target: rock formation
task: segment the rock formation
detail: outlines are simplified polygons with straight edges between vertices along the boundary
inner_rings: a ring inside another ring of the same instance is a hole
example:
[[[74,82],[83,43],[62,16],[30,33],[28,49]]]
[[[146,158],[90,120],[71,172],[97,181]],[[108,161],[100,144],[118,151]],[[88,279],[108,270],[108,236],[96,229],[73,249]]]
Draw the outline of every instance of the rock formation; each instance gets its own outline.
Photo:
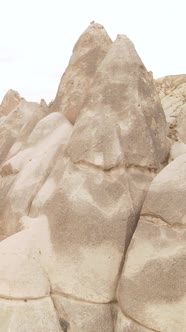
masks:
[[[2,102],[0,106],[0,117],[8,115],[24,98],[20,97],[19,93],[15,91],[10,89],[5,95]]]
[[[184,331],[186,328],[186,318],[185,314],[186,298],[186,262],[185,258],[186,252],[186,160],[186,154],[177,158],[156,176],[151,185],[145,200],[143,206],[137,228],[129,247],[118,289],[119,304],[124,312],[135,321],[139,322],[143,326],[148,328],[153,331]]]
[[[163,108],[164,109],[169,129],[168,136],[172,142],[172,146],[170,156],[170,160],[173,160],[180,155],[186,153],[186,75],[172,75],[174,76],[169,76],[156,80],[156,84],[161,100]]]
[[[57,94],[51,108],[54,111],[59,111],[63,113],[72,124],[74,124],[78,115],[83,107],[84,100],[85,100],[89,90],[89,87],[93,80],[97,69],[100,64],[104,58],[109,49],[112,44],[112,42],[110,38],[102,25],[95,23],[90,25],[84,33],[80,37],[75,45],[73,50],[73,54],[71,58],[68,66],[66,70],[61,79],[57,93]]]
[[[69,65],[62,78],[53,105],[49,108],[43,101],[39,104],[22,100],[0,118],[0,134],[3,139],[1,146],[0,185],[0,237],[5,240],[0,242],[0,332],[9,332],[114,332],[176,331],[182,332],[186,331],[185,310],[185,228],[186,187],[184,181],[186,174],[186,155],[170,157],[170,144],[185,143],[185,113],[181,109],[177,121],[176,139],[167,130],[166,118],[160,100],[170,96],[162,79],[154,82],[152,74],[147,72],[131,41],[125,35],[118,35],[113,43],[102,26],[93,22],[82,35],[75,46]],[[182,80],[176,80],[176,90]]]

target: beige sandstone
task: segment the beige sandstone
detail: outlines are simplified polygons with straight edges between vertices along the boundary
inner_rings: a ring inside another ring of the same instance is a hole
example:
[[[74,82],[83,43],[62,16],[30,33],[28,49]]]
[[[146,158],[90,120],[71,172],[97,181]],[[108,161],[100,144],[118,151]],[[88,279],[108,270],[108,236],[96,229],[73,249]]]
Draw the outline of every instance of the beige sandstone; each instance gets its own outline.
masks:
[[[168,135],[172,142],[172,147],[170,155],[170,161],[174,160],[178,156],[184,154],[186,150],[186,75],[174,75],[172,76],[167,76],[160,79],[156,80],[156,85],[160,95],[162,104],[168,124],[169,128]]]
[[[17,92],[13,90],[9,90],[5,95],[0,106],[0,117],[3,116],[7,116],[12,110],[18,106],[18,105],[24,98],[21,97],[18,92]]]
[[[120,309],[118,309],[117,319],[116,322],[114,332],[154,332],[154,330],[148,328],[143,325],[140,324],[134,320],[130,319],[132,318],[127,317],[122,313]]]
[[[186,153],[186,144],[182,143],[184,142],[180,142],[176,141],[178,142],[173,143],[171,148],[170,155],[170,159],[173,160],[178,157],[185,153]]]
[[[81,36],[75,46],[68,66],[61,80],[53,105],[48,107],[43,99],[40,104],[22,101],[12,110],[5,109],[6,115],[0,116],[1,154],[0,177],[0,237],[5,238],[0,244],[0,332],[63,332],[186,332],[185,312],[186,280],[185,253],[186,194],[185,181],[186,173],[184,92],[186,80],[184,75],[159,79],[154,83],[152,74],[147,72],[130,40],[125,35],[118,35],[113,44],[102,26],[93,22]],[[164,112],[162,108],[156,87],[159,92]],[[172,145],[169,157],[170,139]],[[168,133],[166,119],[169,126]]]
[[[0,298],[21,300],[28,299],[34,299],[43,298],[50,295],[50,286],[49,281],[47,275],[45,271],[42,267],[39,257],[42,251],[41,246],[38,248],[40,234],[38,234],[31,229],[26,229],[8,238],[4,241],[0,242],[0,259],[1,263],[0,268]],[[39,232],[39,226],[38,229]]]
[[[62,296],[56,295],[52,295],[53,300],[59,316],[60,316],[64,326],[67,325],[67,331],[69,332],[73,331],[74,332],[93,332],[97,331],[108,332],[112,332],[114,325],[113,323],[112,304],[102,304],[83,302],[67,298]]]
[[[185,304],[186,306],[186,262],[185,258],[186,252],[186,248],[185,244],[186,238],[186,184],[185,180],[186,174],[186,154],[177,158],[158,175],[152,183],[144,203],[139,222],[129,247],[118,290],[118,298],[123,312],[141,324],[156,331],[166,331],[171,332],[175,331],[184,332],[186,327]]]
[[[90,89],[91,99],[87,98],[87,103],[76,123],[65,152],[67,164],[58,187],[45,204],[42,211],[48,217],[53,251],[52,255],[55,259],[48,272],[54,292],[64,293],[77,298],[102,303],[107,303],[113,300],[124,255],[135,227],[141,206],[148,187],[153,177],[167,157],[168,149],[166,134],[166,125],[163,111],[155,91],[154,83],[144,67],[133,46],[126,36],[118,36],[97,71],[94,82]],[[139,124],[144,133],[140,140],[137,128]],[[145,86],[153,97],[151,101],[147,99]],[[131,138],[133,143],[133,149],[129,149]],[[52,208],[55,204],[55,214]]]
[[[24,142],[32,131],[35,126],[39,120],[43,117],[47,115],[46,109],[37,103],[29,102],[22,100],[17,107],[12,110],[7,116],[0,118],[0,129],[1,127],[0,138],[1,143],[0,150],[0,166],[3,161],[9,158],[20,150],[22,146],[22,142]]]
[[[97,23],[92,23],[80,37],[74,47],[72,56],[70,60],[69,64],[66,70],[61,79],[57,93],[54,101],[51,107],[53,111],[59,111],[63,113],[72,124],[74,124],[78,115],[82,108],[87,95],[89,91],[89,87],[93,80],[96,72],[97,68],[104,58],[109,49],[112,44],[111,40],[103,26]]]
[[[38,122],[25,144],[24,148],[2,165],[0,172],[2,176],[0,182],[2,207],[0,209],[0,226],[3,232],[10,235],[11,234],[18,230],[17,223],[22,216],[29,214],[33,200],[47,178],[54,164],[58,154],[58,152],[65,143],[71,132],[71,126],[64,116],[58,113],[51,113]],[[11,181],[12,186],[10,191],[9,185]]]
[[[38,332],[60,332],[64,331],[62,329],[53,304],[51,298],[47,297],[46,298],[34,300],[15,300],[11,301],[9,300],[0,299],[0,331],[3,332],[11,331],[14,332],[29,332],[33,331]]]

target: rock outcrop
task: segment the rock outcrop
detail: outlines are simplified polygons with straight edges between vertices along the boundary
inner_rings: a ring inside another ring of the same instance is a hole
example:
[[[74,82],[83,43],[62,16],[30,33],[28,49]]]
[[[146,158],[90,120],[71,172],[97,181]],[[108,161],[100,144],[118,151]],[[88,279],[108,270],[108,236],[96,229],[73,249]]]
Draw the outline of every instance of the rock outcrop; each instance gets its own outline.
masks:
[[[172,75],[174,76],[169,76],[156,80],[156,84],[161,100],[163,108],[164,109],[169,129],[168,136],[172,142],[172,146],[170,156],[170,160],[173,160],[180,155],[186,153],[186,75]]]
[[[59,111],[63,113],[72,124],[74,124],[78,115],[82,109],[84,101],[86,98],[89,91],[89,87],[93,80],[97,69],[100,64],[104,58],[109,49],[112,44],[112,42],[110,38],[102,25],[96,23],[92,23],[80,37],[74,47],[72,56],[70,60],[69,64],[66,70],[61,79],[57,93],[57,94],[51,108],[53,112],[54,111]]]
[[[19,219],[24,215],[28,215],[33,201],[50,173],[58,155],[58,150],[62,154],[62,149],[71,130],[71,126],[65,118],[59,113],[51,113],[39,121],[36,125],[20,150],[14,155],[9,154],[11,157],[2,164],[0,171],[1,176],[0,187],[1,206],[0,211],[0,230],[7,235],[10,235],[19,229],[18,224]],[[31,121],[29,121],[26,132],[31,129],[36,119],[32,117],[35,115],[38,121],[39,111],[36,104],[36,108],[31,115]],[[29,116],[29,109],[27,104],[26,112]],[[46,187],[45,188],[45,196],[47,196]],[[14,145],[11,151],[15,151]],[[15,121],[14,123],[19,123]]]
[[[153,331],[184,331],[186,327],[185,304],[186,306],[186,262],[185,258],[186,252],[186,184],[185,180],[186,176],[186,154],[177,158],[168,166],[153,180],[145,200],[138,225],[129,247],[118,289],[118,299],[123,312],[142,325]]]
[[[0,117],[8,115],[24,98],[21,97],[18,92],[15,91],[10,89],[5,95],[2,102],[0,106]]]
[[[68,67],[61,80],[56,98],[50,108],[42,100],[40,104],[22,101],[0,118],[0,134],[3,139],[1,146],[0,183],[0,237],[5,240],[0,242],[0,332],[7,332],[105,332],[146,332],[151,331],[182,332],[186,331],[185,311],[185,255],[186,189],[184,180],[186,175],[186,153],[171,162],[170,153],[170,141],[185,144],[184,112],[181,108],[176,121],[177,127],[176,140],[167,131],[167,110],[162,108],[164,98],[170,96],[161,80],[155,83],[151,74],[147,72],[132,43],[125,35],[120,35],[112,42],[103,27],[93,22],[78,40]],[[177,90],[181,80],[176,80]],[[162,101],[162,106],[157,91],[157,87]]]

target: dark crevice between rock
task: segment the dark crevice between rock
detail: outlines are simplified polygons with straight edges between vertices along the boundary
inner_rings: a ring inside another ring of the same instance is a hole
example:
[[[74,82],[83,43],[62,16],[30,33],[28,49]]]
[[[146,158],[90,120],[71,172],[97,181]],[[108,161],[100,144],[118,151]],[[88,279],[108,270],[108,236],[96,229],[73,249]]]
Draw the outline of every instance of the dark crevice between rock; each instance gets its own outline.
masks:
[[[69,324],[67,321],[61,318],[59,318],[59,323],[61,327],[63,332],[68,332]]]

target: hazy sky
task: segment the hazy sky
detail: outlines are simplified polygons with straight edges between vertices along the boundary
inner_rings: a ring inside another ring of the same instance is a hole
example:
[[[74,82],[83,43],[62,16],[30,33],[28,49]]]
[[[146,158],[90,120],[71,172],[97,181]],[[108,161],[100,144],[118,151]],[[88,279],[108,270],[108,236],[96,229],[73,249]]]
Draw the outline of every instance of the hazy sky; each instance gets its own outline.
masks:
[[[29,100],[38,101],[43,98],[48,102],[55,97],[59,81],[68,63],[74,45],[79,36],[93,20],[104,25],[104,26],[113,41],[117,34],[126,34],[133,42],[147,69],[153,71],[155,77],[173,74],[186,73],[186,0],[71,0],[0,0],[0,102],[7,90],[11,88],[18,91],[22,96]]]

